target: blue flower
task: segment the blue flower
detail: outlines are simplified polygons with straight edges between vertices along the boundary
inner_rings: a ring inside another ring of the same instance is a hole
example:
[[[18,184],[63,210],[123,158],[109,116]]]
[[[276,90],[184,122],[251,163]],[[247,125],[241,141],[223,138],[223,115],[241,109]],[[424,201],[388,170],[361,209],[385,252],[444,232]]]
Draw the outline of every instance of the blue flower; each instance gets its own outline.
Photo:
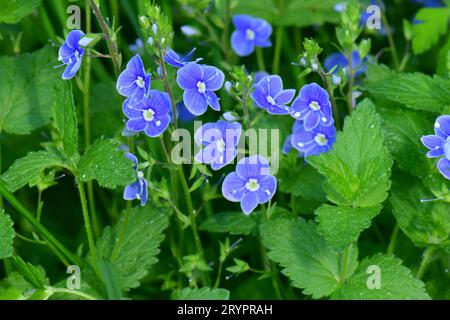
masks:
[[[289,154],[293,147],[291,141],[291,139],[293,135],[294,134],[301,130],[304,130],[303,123],[302,121],[295,121],[292,128],[292,134],[287,137],[284,142],[282,149],[283,154]],[[303,156],[303,153],[299,152],[299,157]]]
[[[236,167],[236,171],[229,174],[225,177],[222,187],[222,195],[228,200],[234,202],[240,202],[243,212],[247,215],[251,213],[259,204],[264,204],[271,200],[276,191],[277,185],[277,181],[275,177],[270,175],[268,162],[264,157],[257,155],[256,155],[240,160]]]
[[[141,206],[145,205],[148,199],[148,183],[144,176],[143,172],[138,170],[138,161],[135,155],[128,153],[124,155],[134,163],[134,169],[137,176],[137,180],[133,183],[126,186],[124,190],[123,197],[126,200],[133,200],[137,199],[141,201]]]
[[[240,123],[236,122],[231,122],[220,120],[215,123],[207,123],[198,129],[195,134],[195,142],[198,146],[203,147],[195,157],[195,160],[200,163],[210,164],[213,170],[219,170],[234,160],[237,154],[237,147],[242,131],[242,127]]]
[[[185,106],[182,100],[176,104],[176,109],[178,117],[178,119],[182,122],[187,123],[192,121],[197,118],[197,116],[191,113]]]
[[[256,84],[260,82],[260,80],[261,80],[267,76],[269,76],[269,73],[265,71],[258,71],[254,73],[254,84]]]
[[[333,71],[334,75],[339,69],[343,69],[344,73],[348,74],[348,67],[349,65],[347,57],[343,54],[339,52],[335,53],[331,54],[325,59],[324,64],[325,70],[329,71],[337,66]],[[356,50],[352,52],[352,67],[356,77],[362,75],[365,71],[365,67],[364,60],[362,63],[359,54],[360,53]]]
[[[164,61],[170,65],[175,67],[180,68],[186,65],[191,62],[191,58],[196,49],[196,48],[192,49],[188,54],[184,55],[180,55],[173,50],[169,48],[167,52],[164,57]],[[198,62],[202,60],[202,58],[199,58],[194,61]]]
[[[238,56],[249,56],[254,50],[255,46],[262,47],[268,47],[272,45],[269,39],[272,33],[272,26],[267,21],[247,15],[235,15],[233,18],[233,23],[236,28],[231,37],[231,46]]]
[[[255,85],[255,89],[251,95],[254,102],[260,107],[266,110],[271,114],[277,115],[280,114],[289,114],[289,109],[287,105],[293,98],[295,94],[295,90],[291,89],[283,90],[283,86],[282,79],[277,75],[272,75],[266,77],[262,79]]]
[[[142,61],[139,55],[135,55],[128,63],[125,70],[121,73],[117,81],[117,91],[123,96],[127,97],[131,100],[131,104],[136,104],[148,97],[150,89],[151,74],[146,72]]]
[[[307,131],[303,126],[299,126],[299,128],[292,134],[291,139],[291,145],[304,155],[305,158],[314,155],[318,155],[322,153],[326,153],[331,149],[333,145],[336,140],[336,130],[333,124],[327,127],[323,126],[318,126],[311,130]]]
[[[171,104],[169,96],[167,93],[155,90],[150,90],[150,94],[149,97],[136,104],[132,104],[128,98],[123,105],[123,112],[128,118],[126,125],[126,127],[129,131],[138,132],[144,131],[147,136],[152,137],[160,136],[167,128],[171,120],[170,110],[171,112]]]
[[[82,58],[84,54],[84,50],[79,44],[80,39],[84,38],[84,32],[78,30],[74,30],[69,32],[63,45],[60,47],[58,60],[62,62],[67,66],[62,76],[62,79],[67,80],[73,78],[74,76],[80,68],[82,63]]]
[[[312,83],[302,87],[298,96],[293,102],[290,110],[291,116],[298,120],[303,120],[304,124],[305,130],[311,130],[320,125],[325,126],[330,126],[333,122],[331,106],[328,93],[316,83]]]
[[[177,83],[184,91],[183,98],[184,104],[191,113],[197,116],[201,115],[206,112],[208,105],[213,109],[220,112],[220,105],[219,100],[214,91],[218,90],[223,86],[224,80],[224,75],[222,71],[217,68],[212,66],[200,65],[194,62],[192,62],[181,68],[177,72]]]
[[[428,135],[421,138],[421,142],[430,150],[427,154],[427,158],[443,157],[438,161],[437,166],[438,169],[444,177],[450,180],[450,115],[446,115],[438,117],[435,123],[434,127],[435,135]]]

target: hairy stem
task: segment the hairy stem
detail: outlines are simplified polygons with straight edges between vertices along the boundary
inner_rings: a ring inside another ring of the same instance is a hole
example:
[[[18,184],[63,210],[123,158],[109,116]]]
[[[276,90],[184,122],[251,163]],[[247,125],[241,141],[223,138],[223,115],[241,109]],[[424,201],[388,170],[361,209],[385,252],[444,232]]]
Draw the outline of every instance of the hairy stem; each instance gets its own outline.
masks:
[[[283,38],[284,28],[280,26],[278,26],[276,31],[276,35],[273,64],[272,74],[278,74],[280,65],[281,51],[283,42]]]
[[[73,295],[78,296],[87,300],[97,300],[97,298],[85,293],[78,290],[74,290],[62,288],[51,288],[53,287],[45,289],[48,291],[52,294],[58,293],[69,294]]]
[[[388,39],[389,44],[392,57],[396,70],[399,70],[400,64],[399,66],[399,61],[397,51],[396,49],[394,40],[392,36],[392,30],[388,22],[386,15],[385,10],[381,10],[381,18],[386,30],[386,34]],[[383,8],[383,4],[381,0],[377,0],[377,3],[380,8]]]
[[[353,60],[352,56],[353,56],[351,49],[349,54],[347,58],[349,63],[348,68],[349,72],[348,73],[348,85],[347,100],[348,114],[351,115],[353,111],[353,93],[354,77]]]
[[[435,248],[433,247],[427,247],[424,252],[423,254],[423,258],[420,265],[416,275],[417,277],[417,278],[421,279],[424,275],[427,267],[430,261],[435,250]]]
[[[90,5],[93,10],[102,31],[106,40],[109,52],[112,58],[114,69],[115,74],[118,76],[120,72],[120,67],[118,51],[117,44],[113,40],[109,30],[109,28],[100,11],[94,0],[89,0]]]
[[[173,97],[172,89],[169,82],[168,75],[163,57],[164,57],[162,50],[160,48],[159,53],[159,64],[161,68],[162,78],[165,90],[166,90],[170,98],[172,110],[173,118],[173,123],[176,130],[178,126],[177,118],[176,105],[175,101]]]
[[[337,129],[340,130],[341,128],[339,113],[337,105],[335,95],[334,97],[334,92],[331,81],[331,75],[327,74],[323,74],[322,77],[325,83],[324,83],[329,96],[332,107],[333,115],[334,122]]]
[[[16,210],[22,217],[30,223],[33,227],[48,243],[51,246],[58,251],[72,263],[74,264],[81,265],[81,261],[78,257],[73,254],[51,234],[42,224],[35,219],[34,215],[27,210],[13,194],[8,191],[2,181],[0,181],[0,193]]]
[[[345,284],[345,279],[347,271],[349,261],[350,257],[350,253],[352,249],[352,244],[350,244],[344,251],[343,257],[342,260],[342,267],[340,277],[340,284],[343,285]]]
[[[85,227],[87,236],[90,254],[94,270],[99,277],[99,269],[98,261],[95,244],[90,219],[86,198],[86,194],[83,182],[77,180],[77,183],[80,199],[82,210]]]

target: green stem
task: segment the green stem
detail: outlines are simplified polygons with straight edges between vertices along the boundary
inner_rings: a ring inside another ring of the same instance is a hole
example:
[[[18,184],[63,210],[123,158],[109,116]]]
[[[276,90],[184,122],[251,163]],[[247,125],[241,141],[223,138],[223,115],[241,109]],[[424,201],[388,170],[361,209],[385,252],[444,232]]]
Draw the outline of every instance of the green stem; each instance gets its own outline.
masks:
[[[176,130],[178,125],[177,118],[176,104],[173,97],[172,89],[169,82],[168,75],[163,58],[164,56],[162,51],[160,48],[159,53],[159,64],[161,67],[162,78],[165,89],[169,96],[171,102],[172,112],[174,120],[173,123]]]
[[[336,127],[339,131],[341,128],[340,120],[339,113],[339,112],[334,94],[333,85],[332,87],[331,79],[331,75],[327,74],[326,74],[322,76],[325,82],[325,86],[327,91],[330,98],[331,104],[332,105],[333,117],[335,124]]]
[[[353,55],[351,49],[349,54],[347,58],[349,63],[348,68],[348,77],[349,77],[348,81],[348,85],[347,100],[348,114],[351,115],[353,111],[353,90],[354,78],[353,61],[352,57]]]
[[[391,236],[390,241],[388,245],[387,254],[393,254],[395,249],[396,242],[399,234],[399,228],[397,223],[394,228]]]
[[[118,51],[117,45],[113,39],[110,33],[109,28],[100,11],[94,0],[89,0],[90,5],[92,8],[102,31],[106,40],[109,52],[112,57],[112,60],[114,68],[115,75],[118,76],[120,72],[120,67]]]
[[[82,210],[85,227],[90,251],[90,255],[92,260],[93,267],[95,272],[99,275],[98,262],[97,256],[94,239],[91,225],[89,212],[88,209],[85,190],[83,182],[77,180],[77,183],[80,199]]]
[[[425,273],[426,269],[435,250],[435,248],[433,247],[427,247],[424,252],[423,254],[423,258],[420,265],[416,275],[417,277],[417,278],[421,279]]]
[[[272,73],[274,74],[278,74],[279,70],[281,53],[282,46],[283,42],[283,38],[284,28],[280,26],[278,27],[277,28],[276,35],[276,39],[274,53],[273,65],[273,69]]]
[[[54,249],[58,251],[72,263],[77,265],[81,265],[81,261],[78,257],[74,255],[62,244],[58,240],[40,223],[35,219],[34,215],[27,210],[19,201],[14,195],[7,190],[4,184],[0,180],[0,194],[16,209],[19,214],[33,226],[36,230]]]
[[[51,294],[52,295],[56,293],[70,294],[81,297],[87,300],[97,300],[97,298],[83,292],[76,290],[67,289],[63,288],[47,288],[46,290],[50,292]]]
[[[265,65],[263,53],[262,49],[260,47],[256,47],[256,51],[257,63],[259,71],[264,71],[266,70]]]
[[[218,272],[215,282],[214,288],[218,288],[219,287],[222,275],[223,266],[223,262],[221,260],[219,264]]]
[[[250,127],[249,120],[250,122],[249,116],[249,112],[247,102],[247,95],[245,92],[242,99],[243,114],[244,118],[245,129],[247,130],[251,128]]]
[[[117,257],[120,252],[121,247],[124,239],[125,237],[126,229],[129,221],[129,217],[131,212],[132,206],[132,202],[128,200],[127,205],[124,214],[124,219],[119,235],[118,239],[114,247],[113,251],[111,255],[111,261],[114,261]]]
[[[38,189],[38,195],[37,212],[37,221],[40,222],[41,220],[43,204],[42,199],[42,190]]]
[[[352,249],[352,244],[350,244],[345,250],[343,255],[342,266],[340,277],[340,284],[343,285],[345,284],[347,269],[349,261],[351,249]]]
[[[393,37],[392,36],[391,28],[389,24],[384,10],[382,10],[381,15],[382,21],[386,30],[386,33],[388,40],[392,56],[396,70],[399,70],[399,61],[398,56]],[[383,8],[383,4],[381,0],[377,0],[377,3],[380,8]]]
[[[192,230],[194,238],[196,249],[201,259],[205,261],[205,256],[198,231],[195,214],[193,207],[192,200],[187,182],[181,165],[177,171],[185,199],[190,221],[190,226]],[[204,275],[206,282],[209,286],[209,278]]]

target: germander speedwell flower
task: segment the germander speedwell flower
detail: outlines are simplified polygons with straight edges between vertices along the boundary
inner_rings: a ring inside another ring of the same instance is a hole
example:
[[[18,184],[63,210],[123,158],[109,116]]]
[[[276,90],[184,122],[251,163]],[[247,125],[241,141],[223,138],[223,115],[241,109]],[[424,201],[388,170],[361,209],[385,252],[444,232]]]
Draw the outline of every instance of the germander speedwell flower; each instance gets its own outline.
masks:
[[[62,76],[62,79],[67,80],[73,78],[81,66],[84,53],[84,49],[80,46],[79,41],[83,38],[85,34],[80,30],[74,30],[69,32],[63,45],[60,47],[58,60],[62,62],[67,66]]]
[[[283,90],[283,86],[282,79],[277,75],[273,75],[262,78],[255,86],[255,89],[251,96],[252,98],[258,106],[266,110],[271,114],[279,115],[282,114],[289,114],[289,109],[287,105],[293,98],[295,94],[295,90],[291,89]]]
[[[130,100],[126,100],[123,105],[123,112],[129,118],[126,124],[126,128],[131,131],[137,132],[144,131],[147,136],[152,137],[156,137],[162,134],[167,128],[171,120],[171,104],[169,95],[167,93],[155,90],[150,90],[150,94],[148,98],[136,104],[132,104]]]
[[[144,176],[143,172],[139,171],[138,166],[138,161],[135,155],[127,153],[124,155],[134,163],[134,170],[136,171],[137,179],[134,183],[127,185],[124,190],[123,197],[126,200],[133,200],[137,199],[141,201],[141,206],[145,205],[148,199],[148,183]]]
[[[450,115],[447,115],[438,117],[434,125],[435,135],[429,135],[421,137],[421,142],[430,150],[427,154],[427,158],[443,157],[438,161],[437,166],[438,169],[444,177],[450,180]]]
[[[267,47],[271,46],[270,37],[272,33],[272,26],[267,21],[247,15],[235,15],[233,18],[233,23],[236,28],[231,37],[231,46],[238,56],[249,56],[254,50],[255,46],[262,47]]]
[[[302,125],[298,125],[295,132],[291,136],[291,143],[292,147],[296,148],[299,152],[303,153],[305,158],[314,155],[318,155],[322,153],[326,153],[331,149],[333,145],[336,140],[336,130],[333,124],[327,127],[323,126],[318,126],[312,130],[306,131]]]
[[[198,129],[195,134],[195,143],[199,146],[203,147],[195,157],[196,162],[211,164],[211,168],[214,170],[218,170],[222,168],[233,161],[237,153],[237,147],[242,131],[242,127],[240,123],[236,122],[231,122],[220,120],[215,123],[207,123]]]
[[[298,120],[303,120],[303,124],[306,130],[308,131],[313,129],[320,125],[325,126],[330,126],[333,122],[331,106],[328,93],[316,83],[312,83],[302,87],[298,96],[291,105],[290,112],[291,116]]]
[[[192,49],[190,52],[185,55],[181,55],[169,48],[167,52],[164,57],[164,61],[170,65],[177,68],[180,68],[186,65],[191,62],[191,58],[196,49],[196,48]],[[198,62],[202,60],[202,58],[198,58],[193,62]]]
[[[214,92],[218,90],[223,86],[224,80],[224,75],[222,71],[217,68],[212,66],[200,65],[194,62],[192,62],[181,68],[177,72],[177,82],[180,88],[184,90],[183,98],[184,104],[191,113],[197,116],[201,115],[206,112],[208,105],[214,110],[219,111],[220,107],[219,99]]]
[[[136,104],[148,97],[150,88],[151,74],[146,72],[142,61],[139,55],[135,55],[128,63],[125,70],[121,73],[117,81],[117,85],[116,86],[117,90],[121,95],[129,98],[131,104]]]
[[[247,215],[251,213],[259,204],[263,204],[268,202],[275,194],[277,186],[277,181],[275,177],[269,174],[269,165],[267,160],[263,157],[259,155],[254,155],[240,160],[236,167],[236,171],[228,174],[224,180],[222,187],[222,193],[227,200],[234,202],[240,202],[243,212]]]

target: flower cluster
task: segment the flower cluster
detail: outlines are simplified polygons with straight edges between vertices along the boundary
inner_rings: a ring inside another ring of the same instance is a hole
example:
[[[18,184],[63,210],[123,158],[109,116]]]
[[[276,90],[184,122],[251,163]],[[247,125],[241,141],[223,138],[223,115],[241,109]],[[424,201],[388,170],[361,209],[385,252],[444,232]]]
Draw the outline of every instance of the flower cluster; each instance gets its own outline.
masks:
[[[428,158],[442,157],[437,164],[438,169],[445,178],[450,180],[450,115],[447,115],[438,117],[435,123],[434,127],[435,135],[428,135],[421,138],[421,141],[430,151],[426,154]]]
[[[268,47],[272,45],[269,39],[272,33],[272,26],[266,21],[262,19],[253,17],[249,15],[235,15],[233,18],[233,23],[236,29],[231,36],[231,45],[235,53],[240,56],[248,56],[254,51],[255,47]]]

